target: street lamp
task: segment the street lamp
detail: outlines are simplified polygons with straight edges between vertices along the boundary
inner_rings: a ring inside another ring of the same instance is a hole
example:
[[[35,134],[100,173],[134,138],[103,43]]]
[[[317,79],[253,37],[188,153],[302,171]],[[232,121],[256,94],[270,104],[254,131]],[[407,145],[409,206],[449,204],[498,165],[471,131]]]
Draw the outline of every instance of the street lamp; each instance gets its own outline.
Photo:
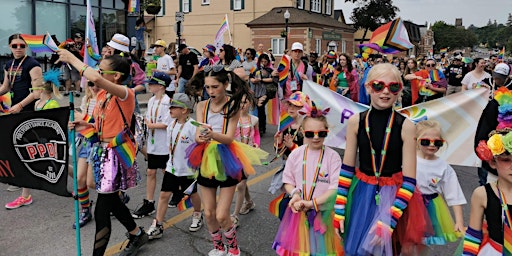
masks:
[[[288,49],[288,22],[290,17],[290,13],[289,13],[288,9],[287,9],[284,14],[285,22],[285,50]]]

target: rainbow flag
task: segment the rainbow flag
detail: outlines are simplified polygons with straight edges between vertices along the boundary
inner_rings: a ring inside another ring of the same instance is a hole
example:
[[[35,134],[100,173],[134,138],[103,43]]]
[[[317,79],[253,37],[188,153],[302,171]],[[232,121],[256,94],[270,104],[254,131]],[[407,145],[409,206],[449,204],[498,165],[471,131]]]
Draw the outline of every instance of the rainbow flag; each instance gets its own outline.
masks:
[[[132,139],[133,136],[129,130],[124,130],[121,132],[112,139],[108,145],[108,147],[112,148],[119,158],[121,164],[128,168],[131,168],[135,160],[136,153],[137,148],[135,144]]]
[[[216,34],[214,42],[216,49],[220,49],[224,43],[224,33],[229,30],[229,26],[227,14],[226,13],[222,21],[219,29]]]
[[[85,114],[85,117],[84,115],[83,120],[87,122],[88,123],[94,123],[95,121],[93,117],[88,115],[89,114]]]
[[[86,53],[84,53],[84,63],[94,68],[98,63],[101,57],[97,42],[97,38],[96,34],[95,25],[93,14],[90,2],[90,0],[87,0],[86,28],[85,35],[86,41],[85,39],[86,45]],[[136,6],[138,7],[141,5],[136,3]],[[132,0],[130,3],[134,2]]]
[[[41,35],[34,35],[22,34],[21,37],[23,38],[30,48],[32,52],[37,53],[50,52],[52,53],[58,50],[58,48],[56,44],[48,33],[47,34]]]
[[[294,120],[288,113],[283,111],[280,116],[279,123],[279,132],[282,132],[293,124]]]
[[[290,199],[289,197],[286,197],[286,193],[283,193],[271,201],[269,205],[269,212],[280,219],[284,216],[285,211],[288,206],[288,203]]]
[[[366,57],[372,49],[378,52],[391,54],[396,53],[410,49],[414,46],[409,39],[408,33],[400,17],[381,26],[376,29],[373,33],[369,43],[363,44],[358,45]]]
[[[134,14],[138,14],[139,13],[140,5],[140,0],[130,0],[128,4],[128,13]]]
[[[431,70],[429,76],[430,74],[430,78],[432,82],[435,82],[440,80],[441,79],[445,78],[444,74],[439,70]]]
[[[505,46],[503,46],[503,48],[499,51],[498,56],[498,60],[503,61],[504,59],[505,50]]]
[[[253,74],[256,70],[256,66],[252,66],[250,70],[250,74]]]
[[[441,49],[440,50],[441,55],[443,53],[447,53],[447,48],[443,48]]]
[[[10,108],[12,104],[11,97],[11,93],[9,92],[5,94],[0,96],[0,113],[7,113]]]
[[[277,69],[279,76],[279,84],[281,88],[285,88],[286,82],[287,79],[289,74],[290,68],[290,57],[287,55],[283,55]]]
[[[279,121],[279,100],[277,96],[276,97],[268,101],[266,108],[267,112],[267,123],[273,125],[278,125]]]
[[[193,206],[191,200],[190,196],[186,195],[185,195],[181,201],[177,204],[177,207],[179,211],[183,211],[192,207]]]

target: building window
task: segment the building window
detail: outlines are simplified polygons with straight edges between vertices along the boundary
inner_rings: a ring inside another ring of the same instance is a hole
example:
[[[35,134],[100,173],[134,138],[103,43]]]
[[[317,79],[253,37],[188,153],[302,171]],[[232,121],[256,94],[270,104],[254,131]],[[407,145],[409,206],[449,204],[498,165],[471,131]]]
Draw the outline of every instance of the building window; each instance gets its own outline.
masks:
[[[273,53],[277,55],[281,55],[284,53],[285,47],[285,39],[283,38],[272,38],[271,41],[271,46]]]
[[[191,12],[191,0],[180,0],[181,2],[180,6],[181,12],[187,13]]]
[[[204,5],[209,5],[210,4],[210,0],[202,0],[201,4]]]
[[[325,14],[327,15],[331,15],[332,13],[332,0],[326,0],[325,7]]]
[[[346,53],[347,52],[346,49],[346,41],[344,40],[342,41],[341,52]]]
[[[321,48],[322,40],[320,39],[315,39],[315,43],[316,43],[315,47],[315,51],[318,55],[322,55],[322,49],[321,51],[322,46]]]
[[[311,11],[314,12],[321,13],[321,0],[311,0]]]
[[[244,8],[244,0],[231,0],[231,10],[243,10]]]
[[[297,0],[296,3],[297,8],[300,9],[304,9],[304,0]]]

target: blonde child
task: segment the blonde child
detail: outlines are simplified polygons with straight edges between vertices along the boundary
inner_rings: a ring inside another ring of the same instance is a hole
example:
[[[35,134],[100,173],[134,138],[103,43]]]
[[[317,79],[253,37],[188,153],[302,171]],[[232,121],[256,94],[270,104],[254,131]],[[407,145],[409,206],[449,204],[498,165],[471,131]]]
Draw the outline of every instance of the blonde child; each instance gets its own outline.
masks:
[[[163,223],[167,209],[167,205],[172,195],[178,191],[182,192],[194,183],[195,172],[189,168],[184,160],[187,148],[193,143],[196,132],[196,126],[192,125],[193,120],[189,116],[193,108],[193,103],[187,94],[180,93],[175,93],[171,101],[169,110],[170,115],[173,120],[167,128],[167,143],[170,156],[164,173],[156,216],[147,232],[150,240],[162,237],[164,228]],[[194,210],[189,231],[195,232],[202,227],[202,222],[201,203],[199,195],[195,186],[191,195],[190,195]]]
[[[488,183],[475,189],[471,198],[471,209],[469,223],[464,239],[463,255],[483,255],[487,256],[510,255],[510,248],[503,248],[504,244],[510,244],[511,224],[511,215],[510,210],[512,205],[507,202],[512,202],[512,181],[511,177],[512,163],[512,149],[510,146],[512,135],[512,126],[510,123],[510,110],[512,99],[512,91],[504,88],[497,91],[494,99],[499,103],[498,116],[498,124],[495,130],[490,133],[488,140],[481,140],[475,150],[480,159],[488,162],[491,167],[497,170],[498,177],[496,182]],[[486,221],[488,233],[484,236],[482,230],[484,221]]]
[[[288,158],[283,174],[283,183],[286,191],[291,197],[275,239],[273,246],[278,255],[342,255],[341,241],[334,233],[334,228],[331,224],[334,199],[337,188],[338,175],[341,165],[341,158],[337,152],[323,145],[325,138],[328,134],[328,125],[325,115],[328,111],[323,111],[315,108],[314,101],[311,106],[306,106],[306,116],[302,123],[301,132],[305,137],[303,145],[292,151]]]
[[[339,178],[338,194],[336,200],[334,225],[339,235],[344,235],[344,247],[346,255],[417,255],[416,247],[422,244],[428,217],[420,194],[416,190],[416,130],[413,123],[393,110],[393,106],[403,87],[400,71],[393,64],[385,63],[374,66],[368,74],[365,86],[371,97],[371,106],[370,110],[354,115],[349,119],[346,138],[346,148]],[[355,170],[357,155],[359,153],[359,169]]]
[[[260,138],[258,117],[250,114],[251,107],[254,107],[254,99],[250,97],[243,97],[240,116],[235,133],[235,140],[248,145],[259,148],[260,144]],[[248,176],[243,176],[239,184],[238,182],[237,189],[238,193],[235,202],[235,208],[231,218],[236,227],[240,226],[239,214],[244,215],[248,213],[256,207],[251,197],[247,185]]]
[[[441,128],[439,122],[428,120],[424,120],[416,124],[417,154],[417,184],[428,212],[433,227],[434,235],[426,237],[425,242],[428,245],[434,244],[439,245],[447,244],[445,242],[453,242],[457,240],[465,230],[463,218],[462,205],[466,204],[465,198],[454,169],[445,161],[437,156],[436,154],[445,142],[442,136]],[[452,207],[455,217],[455,224],[450,213],[448,206]]]
[[[60,107],[58,102],[53,97],[61,98],[58,88],[60,85],[59,79],[60,73],[58,70],[51,70],[43,74],[43,81],[40,85],[31,88],[33,96],[36,100],[34,110],[38,111],[41,110],[45,110]],[[32,197],[30,193],[30,189],[26,188],[22,188],[22,192],[21,196],[17,198],[13,201],[5,205],[5,209],[15,209],[20,207],[29,205],[33,203]]]
[[[163,141],[167,141],[167,128],[171,121],[169,110],[170,98],[165,92],[172,80],[170,76],[163,72],[154,72],[148,81],[149,91],[155,95],[148,100],[148,108],[145,117],[145,122],[148,130],[147,145],[147,154],[148,164],[146,190],[146,197],[140,207],[132,213],[132,218],[139,219],[154,214],[156,210],[155,205],[154,195],[156,187],[156,173],[157,169],[165,170],[169,157],[169,149]]]

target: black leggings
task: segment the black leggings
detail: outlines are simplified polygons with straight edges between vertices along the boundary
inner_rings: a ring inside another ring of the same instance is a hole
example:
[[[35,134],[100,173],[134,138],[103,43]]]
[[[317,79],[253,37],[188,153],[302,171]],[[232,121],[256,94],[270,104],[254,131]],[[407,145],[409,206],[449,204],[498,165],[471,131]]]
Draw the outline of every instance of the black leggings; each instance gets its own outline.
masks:
[[[265,109],[266,111],[266,105],[270,99],[268,98],[268,94],[267,97],[263,102],[261,106],[257,106],[258,114],[259,129],[260,133],[265,133],[266,131],[266,126],[267,122],[266,118],[266,114]]]
[[[111,232],[111,221],[110,212],[114,213],[113,214],[128,231],[134,230],[137,226],[127,207],[121,200],[118,193],[112,193],[108,194],[98,194],[94,216],[95,214],[96,229],[94,247],[93,255],[104,255],[108,244]]]

